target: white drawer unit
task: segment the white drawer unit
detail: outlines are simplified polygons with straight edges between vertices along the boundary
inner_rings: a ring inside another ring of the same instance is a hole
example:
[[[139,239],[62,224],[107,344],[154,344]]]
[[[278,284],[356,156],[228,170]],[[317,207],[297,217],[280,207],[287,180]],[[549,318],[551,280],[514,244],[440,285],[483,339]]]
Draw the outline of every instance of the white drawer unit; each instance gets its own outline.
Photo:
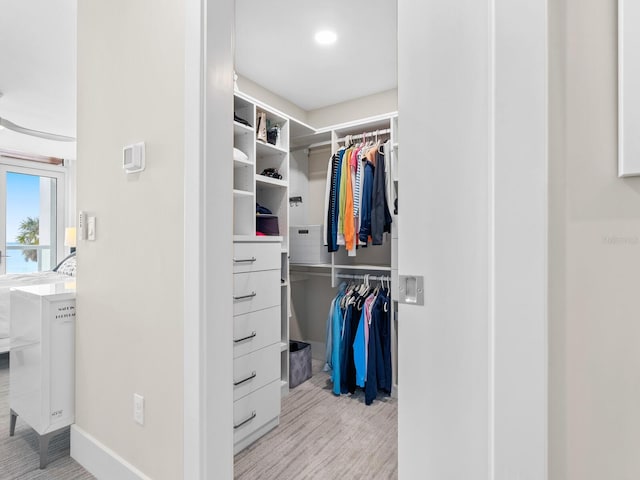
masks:
[[[234,454],[245,448],[266,433],[278,425],[280,412],[280,381],[279,379],[234,402],[234,415],[233,419],[234,431]]]
[[[280,369],[279,344],[274,344],[267,347],[234,359],[234,401],[250,393],[275,380],[280,378]]]
[[[10,426],[10,437],[14,434],[18,417],[35,430],[39,437],[40,459],[40,468],[46,467],[48,445],[51,438],[74,422],[75,369],[74,365],[75,349],[75,281],[70,282],[17,288],[10,291],[11,333],[9,406],[11,415]]]
[[[240,273],[234,274],[234,316],[280,305],[280,269],[247,273]]]
[[[234,451],[238,452],[279,424],[281,389],[281,256],[281,237],[277,239],[259,239],[234,243],[234,315],[233,319],[234,371]]]
[[[233,261],[234,273],[253,272],[268,270],[276,270],[280,269],[280,259],[279,255],[281,248],[279,243],[234,243],[234,254]]]
[[[279,306],[235,316],[233,329],[234,333],[234,358],[245,355],[254,351],[279,342],[281,338],[281,329],[280,324],[281,310]]]

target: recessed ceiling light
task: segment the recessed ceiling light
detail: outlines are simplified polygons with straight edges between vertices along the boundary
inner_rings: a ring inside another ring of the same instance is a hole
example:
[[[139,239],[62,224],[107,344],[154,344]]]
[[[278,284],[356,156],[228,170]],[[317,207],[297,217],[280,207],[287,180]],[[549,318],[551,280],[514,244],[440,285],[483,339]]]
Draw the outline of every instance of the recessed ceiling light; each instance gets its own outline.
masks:
[[[333,31],[329,30],[318,31],[315,35],[315,40],[318,44],[323,45],[330,45],[336,42],[337,38],[337,34]]]

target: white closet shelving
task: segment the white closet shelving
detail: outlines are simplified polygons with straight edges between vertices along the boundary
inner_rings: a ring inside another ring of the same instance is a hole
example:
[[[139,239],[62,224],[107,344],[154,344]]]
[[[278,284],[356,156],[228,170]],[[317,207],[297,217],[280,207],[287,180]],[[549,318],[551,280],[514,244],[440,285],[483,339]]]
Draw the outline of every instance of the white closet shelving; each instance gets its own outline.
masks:
[[[256,236],[257,228],[256,203],[267,208],[277,217],[279,233],[281,238],[280,255],[281,334],[280,349],[281,392],[283,396],[288,393],[289,364],[288,360],[289,330],[289,303],[290,291],[288,256],[289,214],[289,130],[290,121],[287,116],[251,97],[237,92],[234,97],[234,110],[236,115],[252,126],[247,126],[240,122],[234,120],[234,147],[240,150],[249,158],[245,161],[234,161],[234,232],[236,241],[241,240],[254,239],[258,241],[263,237]],[[260,113],[265,113],[268,127],[280,127],[280,134],[276,145],[256,139],[255,127]],[[276,178],[261,174],[267,169],[276,169],[281,178]]]
[[[317,130],[247,95],[237,92],[234,98],[235,113],[249,123],[252,128],[234,121],[234,145],[248,156],[246,161],[234,161],[234,232],[238,240],[256,236],[256,203],[268,208],[278,217],[279,233],[282,237],[281,248],[281,337],[280,349],[281,359],[281,391],[283,396],[289,392],[289,344],[292,312],[291,287],[299,281],[320,276],[328,278],[327,288],[336,288],[343,278],[368,274],[390,278],[394,311],[392,315],[392,347],[394,379],[394,393],[397,388],[397,346],[396,341],[398,285],[397,241],[398,237],[398,216],[394,214],[393,198],[388,201],[393,220],[391,233],[385,233],[383,245],[359,248],[355,257],[349,257],[343,247],[331,255],[329,263],[289,265],[290,194],[296,196],[304,190],[302,205],[324,201],[316,191],[312,199],[308,193],[308,172],[300,172],[301,165],[291,166],[293,151],[296,155],[324,145],[328,154],[324,160],[325,169],[331,153],[335,153],[347,135],[377,134],[380,140],[389,139],[391,145],[390,172],[394,194],[398,193],[398,118],[395,112]],[[279,125],[281,134],[277,146],[256,140],[255,126],[258,112],[264,112],[270,125]],[[276,168],[282,179],[260,175],[267,168]],[[312,311],[304,315],[310,318],[326,316],[326,312]],[[298,339],[305,341],[305,332],[297,332]],[[296,224],[310,223],[306,218],[301,222],[298,214]],[[319,342],[315,342],[316,351],[325,347]],[[313,181],[323,180],[315,177]]]
[[[394,308],[392,314],[392,346],[394,389],[393,395],[397,395],[397,334],[398,266],[398,217],[394,212],[393,198],[389,200],[389,208],[393,220],[390,233],[385,233],[383,245],[358,248],[356,257],[349,257],[343,247],[331,254],[329,262],[318,264],[291,264],[292,281],[297,282],[310,278],[329,277],[331,288],[337,287],[343,279],[368,275],[391,278],[391,291]],[[350,135],[356,138],[364,133],[368,139],[390,140],[390,146],[389,171],[392,187],[393,197],[397,199],[398,187],[398,117],[396,113],[392,113],[325,128],[312,133],[305,132],[300,135],[291,134],[292,150],[303,151],[308,157],[310,149],[330,146],[326,156],[320,158],[325,170],[331,154],[335,154],[344,143],[345,136]],[[309,164],[307,175],[301,175],[298,183],[318,181],[309,177],[318,175],[322,168],[314,168]],[[314,221],[307,219],[307,223],[325,222],[326,212],[322,212],[324,216],[320,218],[315,214]],[[313,321],[326,322],[326,310],[322,315],[314,316]],[[301,191],[308,191],[309,187],[291,184],[290,188]],[[308,198],[308,202],[325,202],[323,198]],[[317,193],[325,190],[317,187],[312,188]],[[323,348],[323,345],[315,344],[314,348]]]

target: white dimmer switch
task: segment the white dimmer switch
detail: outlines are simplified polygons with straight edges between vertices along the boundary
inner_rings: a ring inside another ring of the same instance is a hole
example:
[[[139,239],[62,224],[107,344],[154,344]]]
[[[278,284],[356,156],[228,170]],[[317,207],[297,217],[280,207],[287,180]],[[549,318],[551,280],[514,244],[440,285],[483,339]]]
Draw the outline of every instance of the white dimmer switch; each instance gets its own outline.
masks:
[[[144,425],[144,397],[138,394],[134,394],[134,411],[133,418],[135,422],[141,425]]]
[[[90,217],[87,217],[87,239],[90,241],[95,241],[96,239],[96,217],[92,216],[88,216]]]

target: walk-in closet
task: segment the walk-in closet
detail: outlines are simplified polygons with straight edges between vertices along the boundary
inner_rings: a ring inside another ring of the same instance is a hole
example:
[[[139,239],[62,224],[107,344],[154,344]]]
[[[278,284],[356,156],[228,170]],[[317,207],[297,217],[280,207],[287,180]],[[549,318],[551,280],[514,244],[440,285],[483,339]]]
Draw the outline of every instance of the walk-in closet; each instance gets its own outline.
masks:
[[[234,229],[234,445],[236,478],[336,478],[350,473],[368,478],[395,478],[397,474],[397,409],[400,383],[397,375],[399,171],[401,163],[397,108],[395,2],[325,2],[307,6],[294,1],[266,4],[252,0],[236,0],[236,76],[233,125],[234,139],[233,221]],[[368,39],[360,38],[352,24],[354,19],[382,29]],[[277,15],[280,8],[288,9],[287,16]],[[343,456],[339,463],[322,461]]]

